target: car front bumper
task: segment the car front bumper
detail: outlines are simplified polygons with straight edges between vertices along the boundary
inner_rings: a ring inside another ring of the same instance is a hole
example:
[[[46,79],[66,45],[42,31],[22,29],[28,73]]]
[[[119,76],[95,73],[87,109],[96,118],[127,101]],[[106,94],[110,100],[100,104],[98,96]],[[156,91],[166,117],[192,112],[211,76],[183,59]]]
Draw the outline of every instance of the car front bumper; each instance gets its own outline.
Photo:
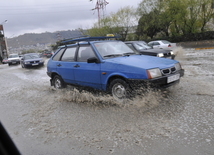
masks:
[[[20,62],[20,60],[8,60],[7,63],[10,64],[19,64]]]
[[[39,66],[43,66],[44,64],[44,62],[40,62],[36,63],[24,64],[26,67],[33,67],[36,66],[34,67]]]
[[[181,70],[173,74],[166,75],[161,77],[152,79],[144,80],[128,79],[127,79],[131,87],[133,88],[141,86],[145,87],[146,86],[158,88],[164,88],[169,87],[177,83],[179,83],[180,79],[180,77],[184,76],[184,71],[182,68]]]
[[[175,57],[175,55],[169,55],[165,56],[165,54],[163,58],[174,59]]]

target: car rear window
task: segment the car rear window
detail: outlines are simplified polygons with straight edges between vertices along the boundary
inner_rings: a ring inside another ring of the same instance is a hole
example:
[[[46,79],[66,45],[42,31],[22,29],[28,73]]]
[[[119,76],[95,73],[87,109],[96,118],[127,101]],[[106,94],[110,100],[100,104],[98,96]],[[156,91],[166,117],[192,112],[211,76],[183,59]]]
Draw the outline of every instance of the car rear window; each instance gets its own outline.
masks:
[[[165,44],[170,44],[171,42],[165,40],[161,41]]]

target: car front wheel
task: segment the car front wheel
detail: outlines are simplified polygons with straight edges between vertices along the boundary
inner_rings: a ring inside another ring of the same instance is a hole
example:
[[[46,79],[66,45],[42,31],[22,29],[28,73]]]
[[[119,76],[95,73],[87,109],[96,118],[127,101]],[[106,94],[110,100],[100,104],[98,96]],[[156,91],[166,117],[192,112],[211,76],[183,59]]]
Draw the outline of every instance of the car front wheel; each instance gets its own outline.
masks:
[[[53,79],[53,84],[54,88],[59,89],[65,88],[66,86],[66,85],[63,80],[59,75],[55,75]]]
[[[114,79],[110,84],[111,93],[114,98],[118,101],[122,101],[130,96],[130,88],[129,86],[124,80],[120,79]]]

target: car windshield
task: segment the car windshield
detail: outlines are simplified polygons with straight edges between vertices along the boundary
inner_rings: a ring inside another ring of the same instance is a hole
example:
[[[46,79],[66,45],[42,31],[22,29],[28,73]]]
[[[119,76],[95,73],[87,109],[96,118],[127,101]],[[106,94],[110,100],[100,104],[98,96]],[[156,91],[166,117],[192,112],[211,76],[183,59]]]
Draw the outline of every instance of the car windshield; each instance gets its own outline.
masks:
[[[136,53],[125,44],[124,43],[119,41],[114,41],[116,42],[102,42],[96,43],[94,44],[96,48],[100,54],[104,59],[112,57],[114,57],[128,55],[134,54]]]
[[[25,60],[28,59],[34,59],[39,58],[39,55],[35,54],[31,54],[33,55],[25,55]]]
[[[20,57],[18,55],[9,55],[9,58],[13,58]]]
[[[152,47],[143,42],[136,42],[138,43],[134,43],[135,48],[138,50],[152,49]]]

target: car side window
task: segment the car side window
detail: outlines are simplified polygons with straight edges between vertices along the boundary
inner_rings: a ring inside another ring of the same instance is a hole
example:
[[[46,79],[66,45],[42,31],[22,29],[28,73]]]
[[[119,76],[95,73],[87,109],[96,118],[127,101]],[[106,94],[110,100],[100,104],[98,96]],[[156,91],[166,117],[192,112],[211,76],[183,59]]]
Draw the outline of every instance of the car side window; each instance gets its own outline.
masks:
[[[156,42],[154,42],[153,45],[160,45],[160,43]]]
[[[78,51],[77,61],[80,62],[87,62],[87,59],[92,57],[96,57],[91,47],[92,46],[83,46],[79,47],[79,53]]]
[[[64,53],[61,59],[61,61],[73,62],[75,57],[76,47],[70,47],[72,48],[67,48]]]
[[[53,58],[54,61],[60,61],[61,56],[65,49],[64,48],[60,50]]]

